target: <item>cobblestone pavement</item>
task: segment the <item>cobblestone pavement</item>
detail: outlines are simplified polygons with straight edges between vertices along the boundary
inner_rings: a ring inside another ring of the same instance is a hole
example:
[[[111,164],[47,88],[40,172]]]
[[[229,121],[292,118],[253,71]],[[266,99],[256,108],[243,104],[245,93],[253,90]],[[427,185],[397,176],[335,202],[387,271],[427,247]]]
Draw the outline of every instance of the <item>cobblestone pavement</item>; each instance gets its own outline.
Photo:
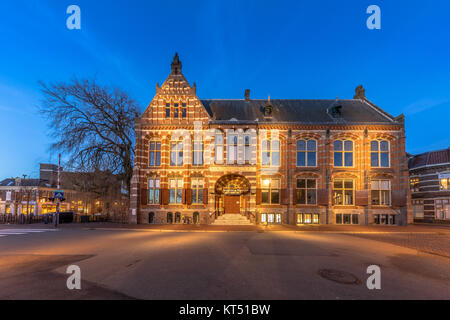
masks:
[[[374,234],[366,233],[359,233],[357,234],[351,234],[351,236],[355,236],[373,240],[380,241],[417,250],[422,252],[434,254],[450,258],[450,234],[446,233],[378,233]]]

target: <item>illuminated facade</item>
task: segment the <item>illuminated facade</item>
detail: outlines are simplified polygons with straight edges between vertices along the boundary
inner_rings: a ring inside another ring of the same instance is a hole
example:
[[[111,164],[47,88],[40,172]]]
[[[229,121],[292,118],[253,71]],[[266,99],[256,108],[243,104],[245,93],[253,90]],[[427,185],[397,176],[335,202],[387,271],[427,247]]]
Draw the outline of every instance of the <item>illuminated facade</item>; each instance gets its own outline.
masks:
[[[450,148],[442,150],[432,151],[413,156],[409,159],[410,179],[410,185],[412,200],[413,217],[415,222],[440,223],[450,224]]]
[[[181,72],[181,64],[177,54],[171,65],[171,73],[162,85],[156,84],[156,94],[136,125],[136,155],[131,194],[130,223],[187,223],[218,224],[230,217],[244,217],[249,223],[320,224],[381,224],[404,225],[411,221],[410,199],[403,116],[393,117],[366,99],[362,86],[357,87],[354,99],[337,100],[290,100],[252,99],[247,89],[243,100],[201,100],[197,97],[195,83],[191,86]]]

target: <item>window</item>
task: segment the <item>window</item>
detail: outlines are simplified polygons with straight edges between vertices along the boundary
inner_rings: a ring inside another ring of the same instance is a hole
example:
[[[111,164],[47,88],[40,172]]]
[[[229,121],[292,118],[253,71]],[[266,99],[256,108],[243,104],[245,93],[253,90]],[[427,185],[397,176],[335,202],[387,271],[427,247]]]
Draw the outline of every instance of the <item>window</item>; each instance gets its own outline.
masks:
[[[193,165],[203,165],[203,155],[204,145],[202,140],[194,140],[193,147]],[[199,138],[201,139],[201,135]]]
[[[157,204],[159,203],[160,193],[160,180],[157,178],[150,178],[148,181],[148,203],[151,204]]]
[[[335,206],[336,205],[353,205],[354,203],[354,184],[353,180],[350,180],[338,179],[334,181],[333,197]]]
[[[352,167],[353,165],[353,141],[349,140],[336,140],[334,143],[334,166],[337,167]]]
[[[317,141],[313,140],[298,140],[297,143],[297,166],[302,167],[312,167],[316,166]]]
[[[280,164],[280,141],[278,140],[263,140],[262,143],[262,165],[265,166],[279,166]]]
[[[150,212],[149,214],[148,221],[151,225],[152,224],[154,223],[154,216],[155,216],[154,212]]]
[[[251,160],[251,139],[250,135],[245,135],[244,138],[244,162],[247,164],[249,164]]]
[[[396,215],[384,214],[375,214],[374,217],[375,224],[380,225],[395,225],[396,223]]]
[[[390,181],[388,180],[372,180],[371,183],[371,193],[372,205],[382,205],[389,206],[391,203],[391,192]]]
[[[215,162],[218,163],[223,163],[223,150],[224,152],[223,145],[223,133],[220,131],[216,131],[215,138]]]
[[[424,209],[423,200],[414,200],[413,203],[413,215],[415,219],[423,219],[424,217]]]
[[[418,192],[419,190],[419,178],[410,178],[410,188],[411,192]]]
[[[442,200],[436,200],[435,203],[435,215],[436,219],[441,220],[450,220],[450,202],[448,199],[444,199]]]
[[[150,141],[149,152],[149,166],[160,166],[161,164],[161,142],[155,141]]]
[[[261,196],[262,196],[261,202],[265,204],[279,204],[280,202],[280,181],[281,180],[277,179],[265,178],[267,179],[263,179],[262,184]]]
[[[261,216],[261,223],[266,224],[272,224],[277,223],[275,224],[280,224],[282,223],[281,214],[275,214],[271,213],[267,214],[266,213],[262,213]]]
[[[165,112],[165,114],[166,118],[170,118],[170,103],[166,103]]]
[[[374,140],[376,141],[371,141],[371,166],[374,167],[389,167],[389,141],[379,140]]]
[[[183,103],[182,106],[182,118],[186,118],[187,116],[187,107],[186,103]]]
[[[191,182],[192,198],[192,203],[196,204],[201,203],[203,203],[203,193],[204,183],[203,178],[192,178]]]
[[[450,178],[441,178],[440,181],[440,190],[450,190]]]
[[[227,158],[228,156],[228,163],[230,163],[232,164],[237,162],[238,148],[238,136],[236,135],[230,135],[228,137],[227,135],[228,151]]]
[[[316,180],[314,179],[297,179],[296,198],[296,203],[299,204],[316,204]]]
[[[168,214],[167,212],[167,223],[172,224],[173,222],[173,215],[170,211]]]
[[[183,164],[183,143],[180,139],[180,141],[172,141],[171,144],[170,163],[171,166],[182,166]]]
[[[169,179],[169,203],[174,204],[178,204],[182,203],[183,180],[184,179],[179,178],[175,178],[173,179]]]
[[[359,214],[336,214],[336,224],[352,224],[354,225],[359,224]]]
[[[180,104],[176,103],[174,105],[174,118],[178,118],[179,116],[179,105]]]

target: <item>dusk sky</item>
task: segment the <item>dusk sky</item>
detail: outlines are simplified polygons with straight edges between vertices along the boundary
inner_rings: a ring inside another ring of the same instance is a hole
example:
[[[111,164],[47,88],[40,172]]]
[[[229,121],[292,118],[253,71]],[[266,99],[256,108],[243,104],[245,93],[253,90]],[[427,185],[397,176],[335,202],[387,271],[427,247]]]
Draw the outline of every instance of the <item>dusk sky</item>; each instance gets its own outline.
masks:
[[[367,98],[394,116],[404,113],[406,117],[407,152],[415,153],[450,147],[449,121],[450,95],[450,1],[444,1],[225,1],[99,1],[65,1],[1,0],[0,5],[0,179],[26,174],[38,178],[40,162],[57,162],[57,154],[49,152],[50,139],[46,121],[37,112],[41,97],[38,81],[51,82],[95,77],[102,84],[120,87],[137,100],[143,111],[154,96],[156,82],[162,83],[168,75],[174,53],[178,52],[183,65],[183,73],[191,84],[196,81],[198,98],[243,98],[245,88],[251,88],[251,98],[274,98],[321,99],[352,98],[357,85],[364,84]],[[68,30],[66,26],[66,9],[71,3],[81,7],[81,30]],[[373,4],[381,7],[381,30],[369,30],[366,25],[368,6]]]

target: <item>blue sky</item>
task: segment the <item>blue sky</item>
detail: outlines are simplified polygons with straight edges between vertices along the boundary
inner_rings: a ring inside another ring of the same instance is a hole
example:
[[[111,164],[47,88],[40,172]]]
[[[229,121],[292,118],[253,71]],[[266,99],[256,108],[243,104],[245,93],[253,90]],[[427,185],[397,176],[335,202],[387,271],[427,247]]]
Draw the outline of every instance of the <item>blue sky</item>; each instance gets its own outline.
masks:
[[[248,1],[144,1],[131,0],[123,1],[64,1],[2,0],[0,4],[0,179],[25,174],[38,177],[38,162],[57,162],[57,155],[48,151],[50,140],[46,123],[36,111],[41,98],[37,82],[67,81],[74,77],[95,77],[104,84],[120,87],[132,96],[145,108],[155,93],[156,82],[163,83],[170,70],[170,63],[175,52],[179,53],[188,82],[197,82],[197,93],[200,98],[243,98],[244,88],[250,88],[252,97],[265,98],[269,95],[274,98],[352,98],[356,85],[363,84],[369,99],[393,115],[406,114],[407,151],[413,153],[449,147],[450,67],[450,3],[446,1]],[[66,7],[76,3],[81,9],[81,30],[67,30],[66,25]],[[381,7],[381,30],[369,30],[366,26],[366,8],[373,3]]]

